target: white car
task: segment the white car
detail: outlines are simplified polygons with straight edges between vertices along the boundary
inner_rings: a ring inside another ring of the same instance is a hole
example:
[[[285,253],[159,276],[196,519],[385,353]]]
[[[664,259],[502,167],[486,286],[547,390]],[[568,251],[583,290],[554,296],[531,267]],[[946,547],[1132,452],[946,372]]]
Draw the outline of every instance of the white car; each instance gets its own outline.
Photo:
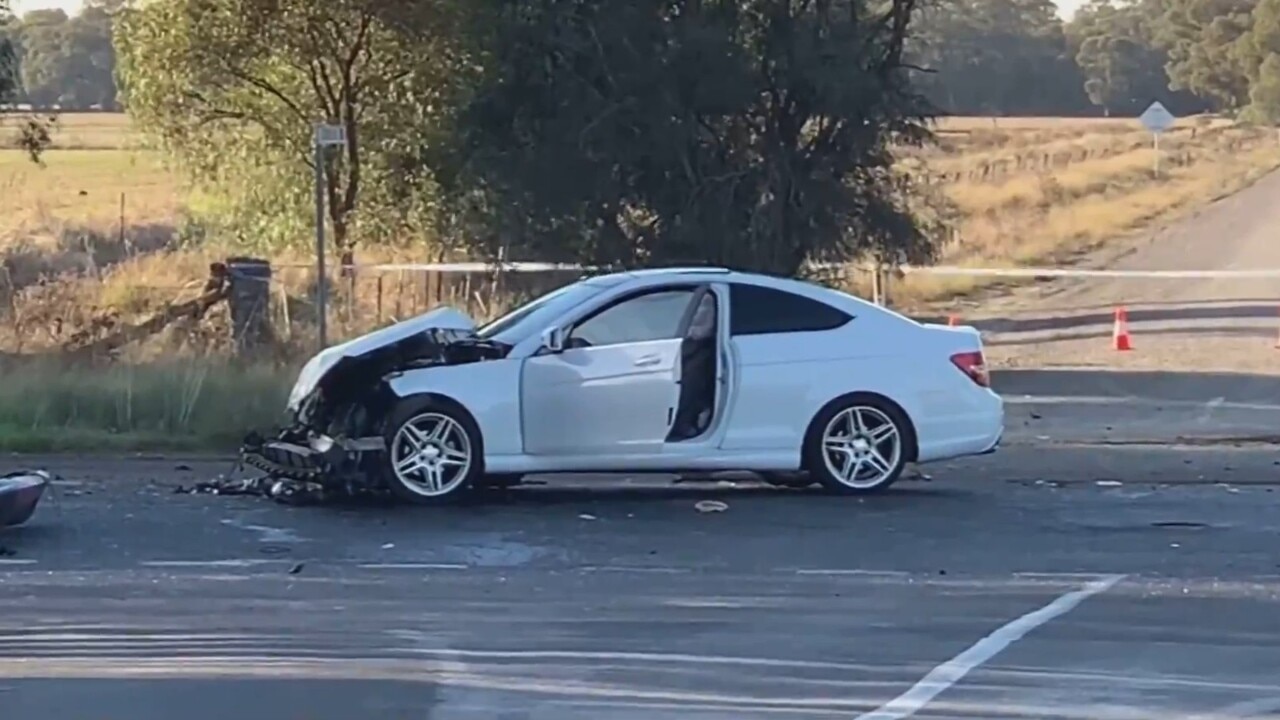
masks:
[[[802,281],[712,268],[671,268],[611,274],[583,279],[534,300],[479,329],[456,309],[439,309],[324,350],[304,366],[288,401],[295,423],[271,443],[258,437],[245,445],[251,463],[280,475],[319,482],[375,481],[409,502],[432,503],[456,499],[475,487],[508,481],[528,473],[754,471],[773,479],[796,477],[840,493],[869,493],[891,486],[908,462],[921,463],[994,452],[1003,434],[1003,401],[989,386],[980,336],[973,328],[923,324],[845,293]]]

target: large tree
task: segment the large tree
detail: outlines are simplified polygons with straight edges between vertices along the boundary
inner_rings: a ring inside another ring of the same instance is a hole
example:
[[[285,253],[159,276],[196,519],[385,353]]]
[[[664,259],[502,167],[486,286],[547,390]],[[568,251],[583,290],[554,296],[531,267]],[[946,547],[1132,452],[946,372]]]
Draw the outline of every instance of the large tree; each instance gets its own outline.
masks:
[[[1085,105],[1079,71],[1072,58],[1062,24],[1052,0],[937,0],[922,6],[909,46],[912,61],[933,71],[919,78],[921,89],[945,111],[960,114],[1031,115],[1059,115],[1077,112]]]
[[[1167,69],[1172,89],[1189,91],[1214,102],[1225,110],[1238,110],[1249,104],[1249,71],[1244,57],[1245,37],[1250,31],[1252,12],[1259,0],[1166,0],[1159,5],[1164,10],[1157,24],[1156,40],[1169,55]]]
[[[797,272],[806,261],[840,261],[870,250],[894,259],[918,261],[931,255],[931,246],[906,204],[906,180],[892,169],[892,143],[918,143],[926,139],[927,104],[912,90],[902,54],[916,0],[472,0],[469,31],[482,40],[476,63],[485,70],[474,95],[462,111],[442,168],[452,202],[468,213],[467,236],[483,241],[490,252],[625,266],[677,262],[706,262],[785,273]]]
[[[356,239],[353,226],[359,219],[362,237],[401,230],[430,212],[421,200],[430,197],[430,178],[416,162],[417,149],[442,114],[441,91],[449,85],[450,51],[443,33],[427,33],[411,38],[389,26],[380,13],[429,5],[439,9],[436,22],[450,22],[443,14],[451,5],[443,0],[414,3],[382,0],[157,0],[121,13],[116,36],[121,90],[128,111],[142,129],[160,140],[198,180],[205,182],[231,201],[242,232],[263,236],[305,237],[314,165],[311,140],[316,122],[339,125],[346,130],[347,143],[323,158],[328,213],[333,243],[345,265],[351,261]],[[272,226],[262,226],[260,218],[271,218]]]
[[[1138,114],[1154,100],[1159,100],[1177,114],[1203,111],[1206,103],[1189,92],[1171,90],[1169,77],[1165,68],[1170,56],[1156,42],[1156,32],[1165,8],[1163,0],[1093,0],[1078,10],[1068,27],[1068,32],[1076,48],[1076,59],[1084,76],[1084,87],[1092,103],[1103,108],[1106,113]]]

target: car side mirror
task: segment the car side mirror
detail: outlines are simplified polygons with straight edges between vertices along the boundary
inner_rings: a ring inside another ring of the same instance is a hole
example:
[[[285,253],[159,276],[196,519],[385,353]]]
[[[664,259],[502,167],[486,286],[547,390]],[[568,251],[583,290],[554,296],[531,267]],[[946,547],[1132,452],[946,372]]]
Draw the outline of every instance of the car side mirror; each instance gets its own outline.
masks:
[[[566,339],[566,332],[561,328],[555,327],[551,327],[544,330],[541,335],[541,343],[543,348],[551,353],[560,353],[565,349]]]

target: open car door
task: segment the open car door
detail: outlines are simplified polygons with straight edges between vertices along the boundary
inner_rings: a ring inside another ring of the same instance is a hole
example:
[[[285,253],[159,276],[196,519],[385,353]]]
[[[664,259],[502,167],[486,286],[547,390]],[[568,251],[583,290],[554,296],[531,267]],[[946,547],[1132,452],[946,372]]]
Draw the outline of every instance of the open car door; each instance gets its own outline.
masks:
[[[621,298],[579,320],[567,329],[563,351],[538,354],[526,360],[522,370],[521,411],[525,453],[537,455],[660,454],[676,416],[684,341],[681,331],[691,304],[699,295],[701,284],[648,288]]]

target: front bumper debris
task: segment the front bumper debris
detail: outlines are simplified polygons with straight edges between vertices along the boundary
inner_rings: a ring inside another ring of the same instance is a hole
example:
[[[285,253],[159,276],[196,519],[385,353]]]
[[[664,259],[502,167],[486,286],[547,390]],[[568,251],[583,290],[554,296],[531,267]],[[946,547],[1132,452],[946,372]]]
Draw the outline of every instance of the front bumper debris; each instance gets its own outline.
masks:
[[[49,474],[43,471],[20,471],[0,476],[0,528],[17,526],[26,523],[34,514],[35,510],[51,480]]]
[[[270,440],[254,432],[244,439],[240,453],[240,466],[253,468],[266,474],[254,484],[265,495],[284,502],[305,503],[334,498],[383,494],[386,489],[378,480],[374,462],[384,449],[382,438],[339,439],[287,431]]]

